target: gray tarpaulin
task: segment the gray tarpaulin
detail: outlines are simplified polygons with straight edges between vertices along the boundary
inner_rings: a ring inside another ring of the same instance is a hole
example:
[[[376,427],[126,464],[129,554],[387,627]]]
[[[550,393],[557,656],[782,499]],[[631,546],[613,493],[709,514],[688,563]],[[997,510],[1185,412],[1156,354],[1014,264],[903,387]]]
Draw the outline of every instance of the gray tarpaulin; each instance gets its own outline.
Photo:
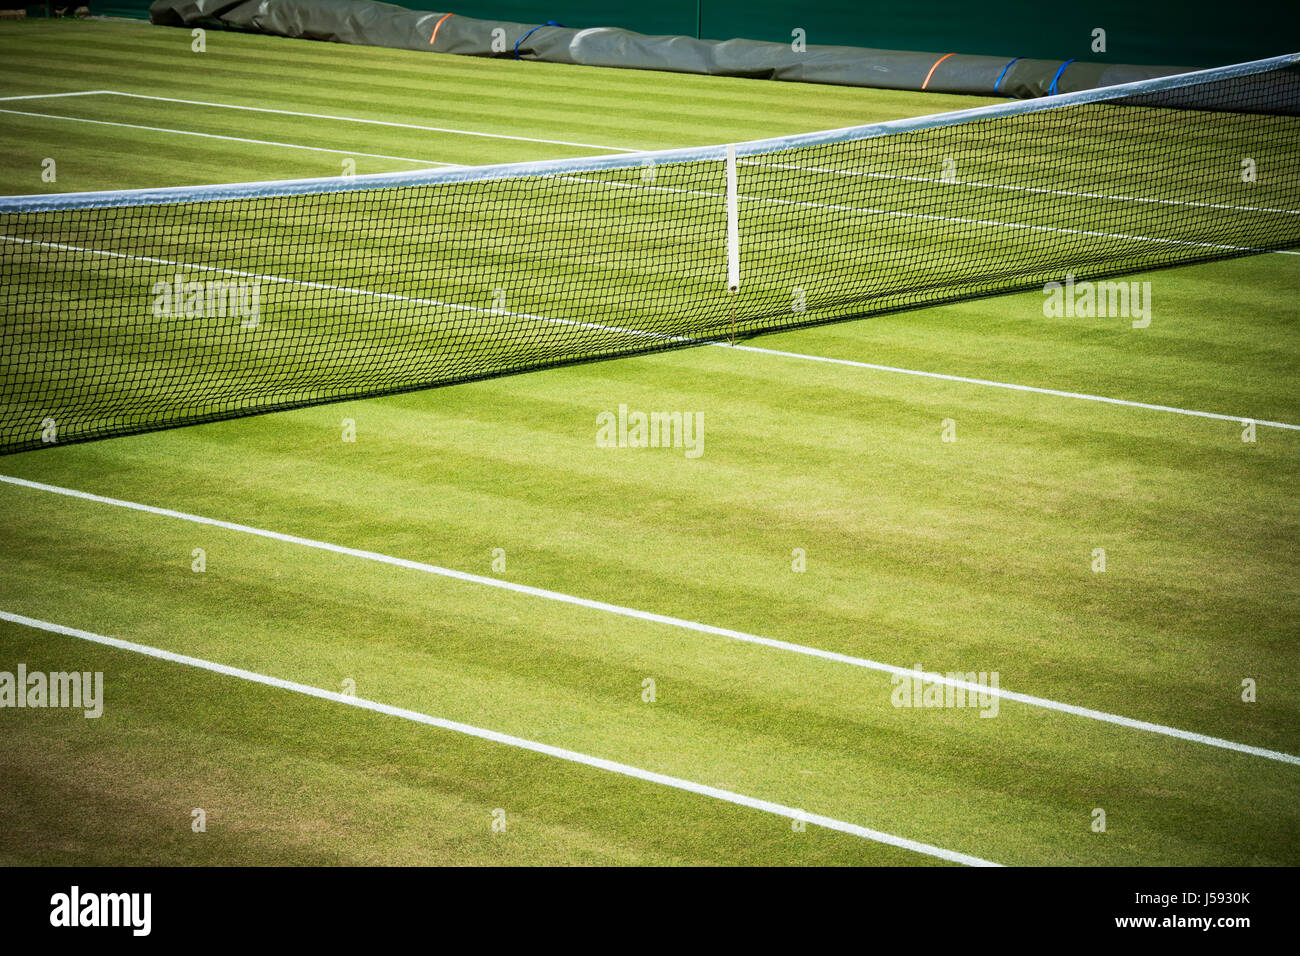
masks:
[[[648,36],[617,28],[570,29],[559,25],[517,23],[467,18],[448,13],[417,11],[371,0],[155,0],[149,11],[153,23],[176,26],[218,26],[275,35],[452,54],[523,59],[596,66],[749,77],[892,89],[1029,97],[1094,88],[1183,72],[1182,68],[1051,61],[1003,56],[930,53],[812,45],[796,51],[791,44],[741,40],[713,41],[681,36]]]

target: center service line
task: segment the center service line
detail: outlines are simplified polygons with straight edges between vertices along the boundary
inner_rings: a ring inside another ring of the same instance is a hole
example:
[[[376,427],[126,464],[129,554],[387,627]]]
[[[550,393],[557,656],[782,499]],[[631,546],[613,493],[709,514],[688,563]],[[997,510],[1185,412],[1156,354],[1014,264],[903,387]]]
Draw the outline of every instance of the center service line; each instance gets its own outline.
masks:
[[[89,493],[0,474],[0,482],[102,504],[143,512],[367,560],[623,616],[721,637],[900,676],[916,677],[916,670],[831,651],[581,597],[392,556],[164,508]],[[920,672],[927,681],[1045,709],[1299,766],[1299,756],[1057,701],[947,677],[940,673]]]
[[[986,867],[1001,866],[987,860],[754,797],[515,736],[382,703],[339,693],[235,667],[40,620],[0,610],[0,619],[24,626],[79,639],[311,697],[351,706],[541,754],[784,817],[960,864]]]

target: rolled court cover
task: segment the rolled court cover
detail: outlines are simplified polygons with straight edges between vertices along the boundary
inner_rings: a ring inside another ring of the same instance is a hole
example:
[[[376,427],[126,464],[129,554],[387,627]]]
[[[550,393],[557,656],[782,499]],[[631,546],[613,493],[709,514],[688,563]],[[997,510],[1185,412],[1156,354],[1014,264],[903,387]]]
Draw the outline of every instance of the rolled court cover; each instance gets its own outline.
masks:
[[[544,162],[296,181],[0,198],[0,451],[10,452],[690,345],[980,296],[1300,245],[1300,54],[1232,67],[907,120],[739,144]]]
[[[879,88],[1032,97],[1125,83],[1183,72],[1181,68],[1053,61],[1006,56],[982,56],[811,45],[796,52],[791,44],[742,40],[713,41],[681,36],[648,36],[617,28],[570,29],[554,23],[529,24],[468,18],[450,13],[418,11],[368,0],[157,0],[149,8],[152,23],[175,26],[219,26],[275,35],[434,52],[609,67],[761,78]]]

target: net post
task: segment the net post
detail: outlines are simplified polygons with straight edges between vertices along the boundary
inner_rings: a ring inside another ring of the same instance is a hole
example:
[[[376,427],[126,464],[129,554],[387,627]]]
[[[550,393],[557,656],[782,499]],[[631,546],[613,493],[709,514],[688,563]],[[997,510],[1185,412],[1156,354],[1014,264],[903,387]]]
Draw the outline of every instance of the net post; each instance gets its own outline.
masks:
[[[730,344],[734,345],[735,333],[736,299],[740,283],[737,179],[736,149],[734,144],[729,144],[726,149],[726,207],[727,229],[727,289],[731,303],[731,325]]]

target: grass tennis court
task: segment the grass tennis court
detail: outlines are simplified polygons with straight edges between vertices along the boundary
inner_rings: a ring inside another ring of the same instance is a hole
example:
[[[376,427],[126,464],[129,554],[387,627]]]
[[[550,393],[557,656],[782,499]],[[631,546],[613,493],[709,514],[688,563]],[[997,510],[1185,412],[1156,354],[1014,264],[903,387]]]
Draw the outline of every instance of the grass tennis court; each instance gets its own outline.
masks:
[[[1300,548],[1300,318],[1300,255],[1276,253],[1127,277],[1151,285],[1151,320],[1045,315],[1039,290],[706,346],[0,457],[0,495],[0,670],[104,672],[104,712],[0,710],[0,858],[9,863],[934,864],[942,857],[657,782],[15,623],[16,615],[440,718],[782,806],[965,856],[1005,864],[1294,865],[1300,856]],[[209,31],[206,53],[191,53],[189,31],[112,23],[0,24],[0,193],[15,194],[278,179],[505,162],[737,141],[966,108],[993,100],[413,54]],[[1002,690],[1032,697],[987,707],[895,707],[892,675],[861,662],[998,676]],[[599,447],[596,416],[621,408],[703,416],[703,449]],[[1270,754],[1229,750],[1205,738],[1262,748]]]

